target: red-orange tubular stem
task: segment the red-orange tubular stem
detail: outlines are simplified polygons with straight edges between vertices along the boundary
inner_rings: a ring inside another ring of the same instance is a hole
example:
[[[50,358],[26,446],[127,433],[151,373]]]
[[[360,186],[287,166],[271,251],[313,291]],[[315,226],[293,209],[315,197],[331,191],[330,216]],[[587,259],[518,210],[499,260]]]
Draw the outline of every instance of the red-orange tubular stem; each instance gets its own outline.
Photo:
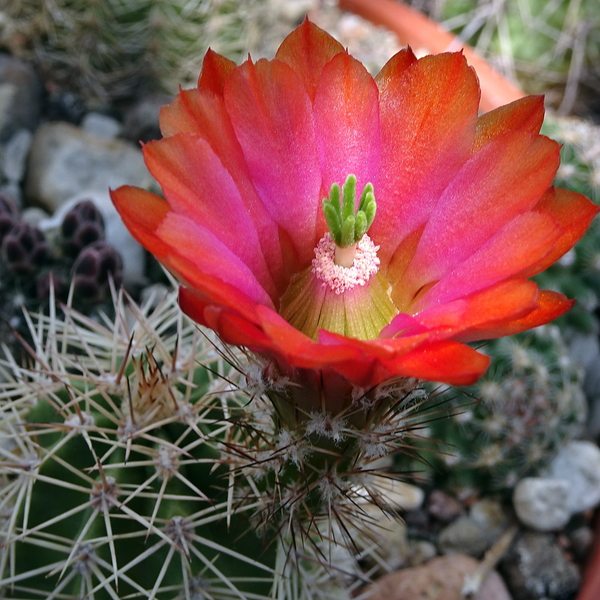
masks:
[[[449,51],[456,51],[462,49],[469,64],[475,69],[481,83],[481,95],[480,108],[484,113],[523,97],[524,92],[498,72],[471,48],[458,38],[418,11],[396,0],[338,0],[338,5],[342,9],[359,15],[375,24],[384,26],[394,32],[398,37],[401,43],[409,45],[416,51],[424,49],[433,54]]]

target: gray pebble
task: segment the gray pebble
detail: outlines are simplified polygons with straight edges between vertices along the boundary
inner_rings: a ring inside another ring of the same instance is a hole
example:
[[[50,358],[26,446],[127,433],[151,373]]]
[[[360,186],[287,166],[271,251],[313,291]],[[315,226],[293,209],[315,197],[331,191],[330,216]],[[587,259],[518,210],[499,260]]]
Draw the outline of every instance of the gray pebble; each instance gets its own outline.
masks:
[[[442,553],[447,554],[462,553],[475,557],[479,557],[494,543],[508,523],[508,519],[502,507],[498,502],[489,499],[485,499],[477,502],[472,506],[467,516],[461,516],[441,531],[438,540],[438,545]]]
[[[40,118],[43,87],[40,79],[32,66],[7,54],[0,53],[0,143],[7,141],[17,131],[23,127],[33,131],[37,126]]]
[[[580,582],[580,576],[577,567],[567,559],[551,534],[526,533],[516,541],[501,563],[501,569],[514,600],[569,600],[579,588]]]
[[[28,155],[32,140],[32,133],[27,129],[24,128],[17,131],[7,142],[4,147],[2,170],[4,176],[9,182],[18,183],[22,181],[24,176]]]
[[[85,115],[81,123],[81,129],[90,134],[105,139],[114,139],[118,137],[122,130],[122,126],[120,122],[113,118],[103,114],[94,112],[90,112]]]

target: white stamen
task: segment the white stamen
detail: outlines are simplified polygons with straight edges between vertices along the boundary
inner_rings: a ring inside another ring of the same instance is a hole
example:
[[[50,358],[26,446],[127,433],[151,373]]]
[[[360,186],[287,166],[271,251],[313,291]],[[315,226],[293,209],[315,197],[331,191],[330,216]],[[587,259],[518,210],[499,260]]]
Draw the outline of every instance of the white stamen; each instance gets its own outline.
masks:
[[[358,285],[364,286],[377,272],[380,263],[377,253],[379,246],[375,246],[366,233],[358,243],[352,267],[345,267],[335,263],[336,244],[327,232],[315,247],[315,258],[312,262],[312,272],[324,285],[328,285],[333,292],[339,294]]]

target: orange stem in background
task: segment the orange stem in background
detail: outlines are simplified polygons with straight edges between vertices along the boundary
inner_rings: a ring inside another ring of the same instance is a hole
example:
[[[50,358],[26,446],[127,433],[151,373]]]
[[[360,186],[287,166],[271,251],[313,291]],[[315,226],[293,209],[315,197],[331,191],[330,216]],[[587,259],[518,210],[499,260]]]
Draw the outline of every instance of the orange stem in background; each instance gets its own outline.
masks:
[[[477,73],[481,87],[480,109],[486,112],[524,97],[524,92],[498,72],[484,59],[461,40],[421,13],[401,2],[393,0],[337,0],[340,9],[352,12],[378,25],[382,25],[395,33],[402,44],[410,45],[415,51],[424,49],[433,54],[463,49],[464,56]]]

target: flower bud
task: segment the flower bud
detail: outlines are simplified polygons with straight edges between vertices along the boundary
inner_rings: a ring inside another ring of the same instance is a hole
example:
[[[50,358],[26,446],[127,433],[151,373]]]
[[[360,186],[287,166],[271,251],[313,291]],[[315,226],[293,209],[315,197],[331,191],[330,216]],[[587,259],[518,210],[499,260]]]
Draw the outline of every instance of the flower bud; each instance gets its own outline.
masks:
[[[110,296],[109,280],[112,279],[117,288],[122,284],[122,272],[123,268],[121,256],[116,249],[104,241],[98,241],[84,248],[75,261],[72,271],[73,275],[72,279],[75,299],[92,303],[101,302]]]
[[[42,232],[36,227],[28,223],[21,222],[15,224],[11,230],[5,235],[2,241],[1,252],[3,260],[9,270],[14,274],[24,276],[32,274],[45,264],[48,260],[50,253],[49,246]]]
[[[103,240],[105,236],[104,221],[101,213],[91,200],[83,200],[76,205],[64,218],[61,225],[61,230],[64,240],[64,244],[66,252],[73,256],[77,256],[82,249],[95,242]]]

